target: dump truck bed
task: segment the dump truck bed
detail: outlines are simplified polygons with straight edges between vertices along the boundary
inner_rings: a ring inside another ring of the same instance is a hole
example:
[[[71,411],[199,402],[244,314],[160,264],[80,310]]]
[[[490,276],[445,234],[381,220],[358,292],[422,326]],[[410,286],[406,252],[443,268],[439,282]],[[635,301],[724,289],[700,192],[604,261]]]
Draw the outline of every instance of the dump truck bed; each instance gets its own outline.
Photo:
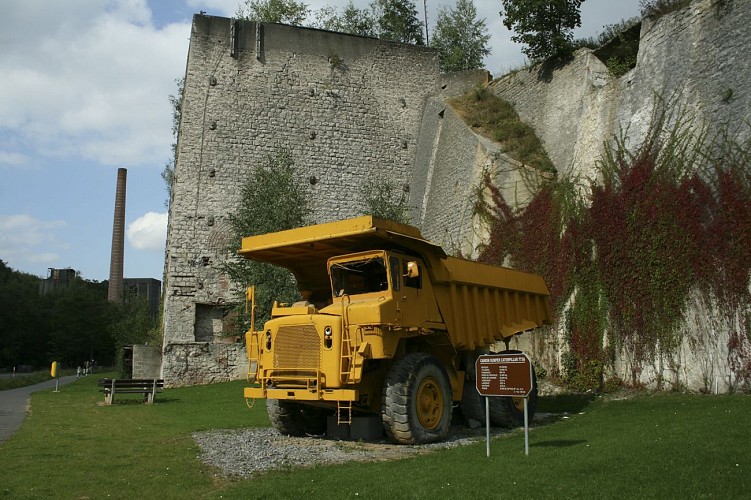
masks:
[[[443,260],[444,275],[437,271],[433,281],[434,293],[454,348],[472,350],[484,347],[527,330],[550,324],[552,319],[549,301],[549,292],[541,276],[502,267],[498,267],[452,257]]]
[[[395,250],[420,256],[425,262],[444,323],[455,347],[470,350],[485,346],[524,331],[551,323],[551,315],[548,298],[549,293],[542,276],[447,256],[441,247],[424,239],[417,228],[368,216],[340,221],[315,225],[268,234],[243,238],[239,254],[247,258],[270,263],[289,269],[296,276],[300,290],[310,290],[312,302],[329,300],[331,294],[327,263],[330,257],[374,249]]]

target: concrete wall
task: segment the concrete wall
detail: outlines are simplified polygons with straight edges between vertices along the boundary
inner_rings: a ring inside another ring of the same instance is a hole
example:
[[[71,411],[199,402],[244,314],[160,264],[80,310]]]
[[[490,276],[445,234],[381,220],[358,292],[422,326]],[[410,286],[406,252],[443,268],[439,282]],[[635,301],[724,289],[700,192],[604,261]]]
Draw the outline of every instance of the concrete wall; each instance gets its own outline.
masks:
[[[244,345],[237,343],[209,342],[170,342],[164,347],[163,354],[164,358],[163,369],[171,378],[165,379],[165,383],[173,386],[207,384],[244,378],[248,370],[248,361]]]
[[[161,360],[161,346],[137,345],[132,346],[133,351],[132,368],[132,378],[139,379],[156,378],[160,378]]]

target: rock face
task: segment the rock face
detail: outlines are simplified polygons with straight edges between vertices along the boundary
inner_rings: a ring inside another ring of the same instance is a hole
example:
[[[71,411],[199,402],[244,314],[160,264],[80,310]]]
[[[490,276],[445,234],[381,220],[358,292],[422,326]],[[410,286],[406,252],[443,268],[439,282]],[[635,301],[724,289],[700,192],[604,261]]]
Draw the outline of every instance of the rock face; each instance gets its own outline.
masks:
[[[665,101],[674,112],[668,119],[668,126],[681,116],[692,119],[693,133],[704,127],[711,134],[726,128],[730,138],[742,142],[749,141],[751,109],[751,83],[748,78],[751,67],[751,55],[748,51],[751,27],[746,21],[751,14],[751,1],[700,0],[681,10],[655,20],[643,19],[636,67],[620,78],[612,77],[603,63],[588,49],[579,50],[570,64],[544,75],[534,68],[507,75],[491,83],[490,87],[495,94],[511,102],[522,119],[534,128],[559,172],[570,173],[591,179],[597,178],[595,166],[605,147],[615,136],[627,136],[626,147],[633,148],[640,144],[649,130],[656,98]],[[735,390],[740,381],[732,366],[739,354],[728,352],[729,332],[739,330],[740,320],[730,321],[718,318],[711,305],[696,294],[691,297],[683,327],[684,340],[673,356],[659,358],[641,373],[639,382],[651,387],[673,387],[716,392]],[[623,355],[616,359],[615,372],[624,380],[631,380],[630,361]],[[536,353],[561,368],[561,349],[548,353],[544,347]],[[555,346],[566,346],[561,328]],[[751,349],[751,344],[744,344],[743,349]]]
[[[638,145],[645,136],[651,120],[655,96],[669,101],[674,109],[681,109],[711,129],[728,124],[731,135],[741,140],[748,139],[748,127],[743,126],[751,114],[751,83],[747,77],[751,68],[751,57],[747,51],[751,28],[746,21],[751,13],[751,1],[703,0],[654,21],[643,19],[636,67],[620,78],[612,77],[603,63],[588,48],[578,51],[573,62],[542,76],[537,68],[519,71],[499,79],[491,84],[492,91],[512,104],[522,119],[534,128],[558,170],[593,177],[595,161],[602,155],[604,145],[620,132],[627,132],[629,145]]]
[[[236,299],[237,291],[221,271],[221,263],[233,257],[227,217],[238,205],[241,187],[249,172],[282,148],[290,153],[307,190],[316,223],[359,215],[356,192],[371,179],[388,179],[409,193],[412,220],[428,239],[471,257],[486,234],[473,218],[473,194],[484,172],[488,171],[511,204],[524,204],[530,195],[524,179],[537,174],[504,155],[497,145],[475,135],[447,105],[446,99],[487,81],[487,72],[440,75],[436,50],[319,30],[198,15],[194,18],[187,64],[165,263],[164,337],[162,375],[168,385],[182,385],[240,378],[248,370],[243,344],[225,341],[224,305]],[[751,33],[751,1],[703,0],[654,22],[643,20],[637,67],[617,80],[589,50],[579,51],[572,63],[540,79],[537,70],[515,72],[492,83],[491,90],[513,104],[523,120],[534,127],[557,169],[594,177],[594,164],[613,135],[627,129],[631,145],[640,142],[649,126],[654,95],[673,99],[711,127],[728,122],[731,133],[744,140],[739,124],[751,117],[750,58],[747,48]]]

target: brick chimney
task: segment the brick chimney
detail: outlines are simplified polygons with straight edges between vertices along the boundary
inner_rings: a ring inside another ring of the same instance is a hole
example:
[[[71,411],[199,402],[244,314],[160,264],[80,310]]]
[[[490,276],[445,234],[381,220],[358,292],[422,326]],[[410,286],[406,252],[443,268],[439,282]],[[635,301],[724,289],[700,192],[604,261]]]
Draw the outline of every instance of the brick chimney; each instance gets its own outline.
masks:
[[[123,273],[124,251],[125,213],[127,168],[119,168],[117,176],[112,241],[108,295],[109,302],[123,303]]]

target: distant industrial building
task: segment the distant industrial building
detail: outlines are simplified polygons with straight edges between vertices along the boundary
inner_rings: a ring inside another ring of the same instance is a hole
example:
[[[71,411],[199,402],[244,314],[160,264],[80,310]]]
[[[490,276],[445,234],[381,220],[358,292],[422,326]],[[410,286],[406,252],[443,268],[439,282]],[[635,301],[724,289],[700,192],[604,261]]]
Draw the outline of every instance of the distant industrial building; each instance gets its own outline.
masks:
[[[39,290],[39,294],[44,295],[58,289],[66,289],[70,288],[75,279],[79,277],[79,272],[71,268],[58,269],[56,268],[48,268],[48,278],[40,280]]]
[[[122,303],[129,303],[136,298],[145,300],[148,304],[151,316],[155,318],[159,313],[161,294],[161,281],[151,278],[124,278],[122,288]],[[39,290],[40,294],[44,295],[55,290],[65,289],[69,289],[77,279],[80,279],[80,272],[70,268],[59,269],[53,268],[48,268],[48,278],[40,280]]]
[[[123,302],[128,303],[135,298],[144,299],[147,301],[150,311],[152,317],[156,317],[159,312],[161,293],[161,281],[151,278],[123,278]]]

